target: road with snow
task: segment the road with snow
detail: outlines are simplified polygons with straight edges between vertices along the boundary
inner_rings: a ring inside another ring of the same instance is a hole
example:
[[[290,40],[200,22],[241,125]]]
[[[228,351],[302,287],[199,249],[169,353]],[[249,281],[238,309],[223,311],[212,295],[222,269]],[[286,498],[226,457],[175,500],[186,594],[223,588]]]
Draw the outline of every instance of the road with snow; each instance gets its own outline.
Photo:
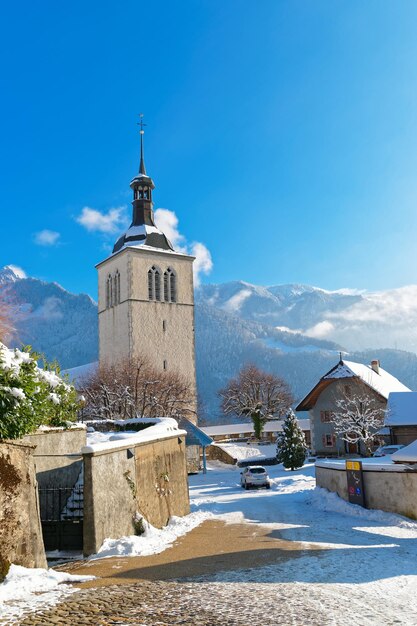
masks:
[[[90,624],[102,614],[102,624],[177,624],[210,626],[250,624],[254,626],[281,625],[302,626],[392,626],[417,624],[417,523],[395,515],[356,507],[321,489],[315,489],[314,466],[308,465],[294,472],[286,471],[280,465],[268,468],[272,483],[271,490],[245,491],[239,487],[240,469],[210,462],[208,474],[190,477],[191,516],[165,530],[149,532],[149,536],[119,541],[119,553],[152,554],[167,547],[188,529],[195,527],[197,519],[221,519],[234,524],[240,522],[266,528],[270,537],[283,541],[279,556],[265,565],[236,569],[236,559],[224,559],[222,567],[213,573],[179,579],[175,582],[140,582],[120,587],[105,587],[72,592],[69,598],[49,590],[50,602],[58,603],[47,611],[46,602],[39,613],[23,616],[11,623],[38,624],[62,623],[63,615],[69,624]],[[13,606],[13,581],[9,581],[9,606]],[[20,595],[20,605],[30,606],[31,598]],[[141,605],[141,589],[146,595],[146,604]],[[286,549],[290,551],[288,559],[283,555]],[[118,548],[115,541],[110,550]]]
[[[319,613],[326,616],[326,622],[340,626],[356,623],[366,626],[403,624],[411,626],[417,624],[417,523],[392,514],[367,510],[346,503],[335,495],[321,489],[315,489],[314,466],[309,465],[295,472],[286,471],[280,466],[268,468],[272,483],[272,490],[244,491],[238,485],[239,469],[212,464],[208,474],[191,477],[190,491],[193,508],[217,514],[233,514],[253,523],[267,525],[272,536],[302,544],[305,548],[297,558],[260,568],[241,570],[223,571],[199,580],[224,586],[231,593],[247,594],[249,585],[255,594],[250,601],[255,614],[257,588],[263,597],[267,592],[278,603],[284,598],[287,606],[294,605],[311,615],[311,623],[315,623]],[[294,615],[288,618],[288,624],[302,624]]]

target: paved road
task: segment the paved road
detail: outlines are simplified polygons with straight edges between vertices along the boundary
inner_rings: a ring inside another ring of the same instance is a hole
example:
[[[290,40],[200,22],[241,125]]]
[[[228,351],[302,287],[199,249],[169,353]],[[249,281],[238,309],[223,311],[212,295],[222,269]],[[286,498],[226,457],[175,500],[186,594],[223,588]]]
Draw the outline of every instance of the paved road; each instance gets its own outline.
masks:
[[[290,591],[287,585],[286,592],[278,592],[275,585],[189,583],[174,583],[146,581],[132,585],[122,585],[83,590],[51,609],[28,616],[18,622],[22,626],[161,626],[249,626],[326,626],[335,623],[328,620],[324,608],[312,606],[306,607],[305,597],[296,590]]]

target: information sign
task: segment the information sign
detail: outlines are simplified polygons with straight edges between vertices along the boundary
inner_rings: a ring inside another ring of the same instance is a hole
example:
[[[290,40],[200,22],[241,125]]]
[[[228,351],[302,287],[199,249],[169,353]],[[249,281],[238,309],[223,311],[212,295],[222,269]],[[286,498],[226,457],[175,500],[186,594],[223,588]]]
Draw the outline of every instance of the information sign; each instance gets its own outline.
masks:
[[[362,462],[360,461],[351,461],[346,461],[347,486],[348,490],[348,496],[349,502],[366,508],[363,479]]]

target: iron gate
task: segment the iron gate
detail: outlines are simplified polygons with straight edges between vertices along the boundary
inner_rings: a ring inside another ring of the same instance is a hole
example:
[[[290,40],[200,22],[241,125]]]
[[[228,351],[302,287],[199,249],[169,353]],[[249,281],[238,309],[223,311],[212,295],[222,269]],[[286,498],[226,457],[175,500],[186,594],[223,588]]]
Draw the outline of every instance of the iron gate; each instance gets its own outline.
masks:
[[[56,550],[65,551],[78,551],[83,549],[83,485],[77,485],[73,487],[40,487],[39,492],[40,512],[43,536],[45,549],[47,552]]]

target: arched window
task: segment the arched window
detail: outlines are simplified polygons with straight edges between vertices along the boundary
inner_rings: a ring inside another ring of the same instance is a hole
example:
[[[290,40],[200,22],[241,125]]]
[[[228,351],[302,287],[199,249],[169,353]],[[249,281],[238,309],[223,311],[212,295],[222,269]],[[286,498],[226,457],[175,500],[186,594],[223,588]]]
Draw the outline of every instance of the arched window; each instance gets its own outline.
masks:
[[[154,300],[161,301],[161,272],[157,267],[153,266],[148,272],[148,294],[149,300]]]
[[[176,275],[174,271],[169,267],[164,273],[164,298],[165,302],[177,302],[177,294]]]
[[[158,269],[155,269],[154,275],[155,295],[155,299],[158,301],[162,300],[161,299],[161,280],[160,273]]]
[[[154,298],[154,293],[153,280],[154,276],[153,269],[152,267],[148,272],[148,294],[149,300],[153,300]]]
[[[117,269],[114,277],[113,294],[113,304],[116,305],[120,303],[120,274],[118,270]]]
[[[106,286],[106,308],[108,308],[112,307],[113,301],[113,291],[112,278],[110,274],[109,274],[107,279]]]

